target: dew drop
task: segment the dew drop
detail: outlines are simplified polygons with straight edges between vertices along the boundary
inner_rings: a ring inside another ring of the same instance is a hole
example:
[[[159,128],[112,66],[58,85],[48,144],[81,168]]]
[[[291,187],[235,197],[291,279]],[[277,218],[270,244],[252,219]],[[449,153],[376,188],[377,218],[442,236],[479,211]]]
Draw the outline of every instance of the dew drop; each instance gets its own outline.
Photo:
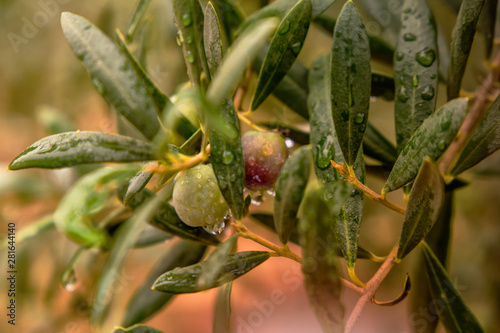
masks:
[[[364,124],[359,127],[359,132],[365,132],[366,128],[366,125]]]
[[[294,139],[293,141],[291,138],[287,137],[285,139],[285,144],[288,149],[292,149],[295,145]]]
[[[258,191],[255,191],[251,193],[251,204],[255,206],[261,206],[261,203],[262,205],[264,199],[263,198],[262,192]]]
[[[177,33],[176,38],[176,42],[178,46],[182,46],[183,40],[182,34],[180,30]]]
[[[234,173],[229,176],[229,181],[231,182],[235,182],[236,180],[236,174]]]
[[[412,85],[415,87],[417,87],[419,83],[419,79],[418,75],[414,75],[412,81]]]
[[[397,96],[398,100],[404,103],[408,101],[409,97],[407,93],[406,88],[403,86],[401,86],[398,92]]]
[[[321,140],[319,144],[316,148],[317,150],[317,154],[316,163],[319,168],[323,170],[329,167],[331,163],[331,159],[333,159],[334,153],[334,140],[333,136],[329,135],[327,136],[326,136],[324,140]]]
[[[282,35],[287,33],[290,29],[290,23],[287,19],[286,21],[284,21],[279,31],[279,34],[283,34]]]
[[[433,80],[437,78],[437,75],[436,74],[432,74],[431,76],[431,80],[432,78]]]
[[[196,175],[196,177],[199,181],[202,177],[202,175],[199,171]]]
[[[425,67],[427,67],[431,66],[434,62],[436,58],[436,54],[434,50],[427,48],[426,48],[416,53],[416,59],[419,64]]]
[[[192,62],[193,64],[195,60],[194,56],[191,51],[187,51],[187,58],[188,62],[192,64]]]
[[[355,124],[359,124],[358,125],[363,123],[365,119],[365,114],[361,113],[359,113],[355,116],[354,120]]]
[[[103,94],[105,93],[105,88],[103,84],[99,79],[95,78],[92,79],[92,80],[95,87],[98,93],[102,95]]]
[[[224,151],[223,154],[222,158],[222,162],[226,165],[227,165],[231,164],[234,159],[234,154],[230,151]]]
[[[185,27],[189,27],[192,23],[192,18],[190,14],[187,13],[182,16],[182,23]]]
[[[61,278],[61,284],[62,282],[64,288],[69,292],[73,292],[76,288],[77,278],[75,270],[72,267],[66,270],[65,270]]]
[[[229,209],[224,216],[223,219],[226,224],[230,222],[233,216],[232,215],[231,211]]]
[[[225,228],[225,223],[223,220],[222,222],[211,225],[207,225],[203,227],[205,231],[213,235],[215,235],[219,234],[223,232]]]
[[[451,125],[451,119],[449,116],[448,118],[443,120],[440,125],[441,129],[441,130],[445,131],[449,129]]]
[[[297,43],[292,44],[291,49],[292,47],[292,51],[295,56],[299,56],[297,55],[299,54],[302,47],[302,44],[299,42],[295,42]]]
[[[396,60],[399,61],[401,61],[404,57],[404,53],[402,52],[397,52],[396,56]]]
[[[403,37],[405,41],[414,41],[418,38],[417,37],[415,34],[411,33],[405,33]]]
[[[221,190],[225,190],[227,187],[227,182],[223,179],[220,177],[219,178],[218,183]]]
[[[186,40],[187,44],[192,44],[193,42],[193,37],[189,35],[189,36],[186,37]]]
[[[445,150],[446,146],[446,144],[445,140],[441,140],[438,144],[438,148],[441,150]]]
[[[266,190],[267,195],[272,196],[270,197],[275,197],[276,193],[274,189],[275,188],[271,188]]]
[[[430,100],[434,97],[435,93],[434,88],[431,86],[426,86],[422,92],[422,96],[421,94],[422,99],[426,100]]]

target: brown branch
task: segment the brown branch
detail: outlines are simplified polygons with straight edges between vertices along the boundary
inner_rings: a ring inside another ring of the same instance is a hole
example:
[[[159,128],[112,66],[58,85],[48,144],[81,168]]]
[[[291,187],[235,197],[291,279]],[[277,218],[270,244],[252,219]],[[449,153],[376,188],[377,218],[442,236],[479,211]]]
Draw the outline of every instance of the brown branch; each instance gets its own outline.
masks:
[[[497,80],[500,72],[500,51],[496,56],[491,65],[491,70],[477,94],[473,104],[466,116],[462,125],[457,135],[443,156],[439,166],[441,173],[446,176],[450,173],[475,130],[486,113],[490,95],[494,88],[494,84]]]

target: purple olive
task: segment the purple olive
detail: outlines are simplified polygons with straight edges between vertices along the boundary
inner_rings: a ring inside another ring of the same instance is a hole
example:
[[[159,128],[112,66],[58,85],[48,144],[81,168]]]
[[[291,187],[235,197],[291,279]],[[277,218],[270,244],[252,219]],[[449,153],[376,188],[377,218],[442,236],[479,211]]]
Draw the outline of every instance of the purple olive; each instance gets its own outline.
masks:
[[[285,144],[284,138],[278,133],[269,132],[247,131],[242,137],[242,143],[245,167],[245,186],[251,190],[259,190],[271,188],[274,184],[280,172],[282,166],[288,156],[288,150]]]

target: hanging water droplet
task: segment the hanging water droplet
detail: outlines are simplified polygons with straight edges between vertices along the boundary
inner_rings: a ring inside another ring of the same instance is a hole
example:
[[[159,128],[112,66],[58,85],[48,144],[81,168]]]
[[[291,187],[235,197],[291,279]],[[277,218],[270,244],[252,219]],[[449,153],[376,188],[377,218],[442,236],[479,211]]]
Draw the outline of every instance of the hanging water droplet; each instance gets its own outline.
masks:
[[[290,30],[290,22],[287,20],[283,22],[279,30],[279,34],[283,34],[282,35],[286,33]]]
[[[192,44],[193,42],[193,37],[190,35],[186,37],[186,40],[187,44]]]
[[[187,13],[182,16],[182,23],[185,27],[189,27],[192,23],[192,18],[190,14],[188,13]]]
[[[416,59],[419,64],[425,67],[427,67],[431,66],[434,62],[436,58],[436,54],[434,50],[427,48],[424,49],[416,53]]]
[[[223,154],[222,158],[222,162],[226,165],[227,165],[231,164],[234,159],[234,154],[230,151],[224,151]]]
[[[365,119],[365,114],[361,113],[360,113],[356,115],[354,119],[355,124],[359,124],[358,125],[363,123]]]
[[[223,232],[225,228],[225,223],[223,220],[222,222],[211,225],[207,225],[203,227],[205,231],[213,235],[215,235],[219,234]]]
[[[422,96],[421,94],[422,99],[427,100],[432,100],[435,94],[434,88],[431,86],[426,86],[422,92]]]
[[[334,154],[334,139],[332,135],[327,135],[324,139],[320,141],[318,146],[316,147],[317,153],[316,163],[319,168],[323,170],[329,167],[333,158]]]
[[[61,282],[64,288],[69,292],[73,292],[76,288],[77,278],[75,270],[71,267],[64,271],[61,278]]]
[[[412,85],[415,87],[417,87],[419,83],[419,79],[418,75],[414,75],[412,81]]]
[[[187,58],[188,62],[192,64],[192,62],[193,64],[195,60],[194,56],[191,51],[187,51]]]
[[[448,117],[442,121],[440,125],[441,129],[441,130],[445,131],[449,129],[451,125],[451,117]]]
[[[266,190],[267,195],[272,196],[270,197],[275,197],[276,193],[274,189],[275,188],[271,188]]]
[[[364,124],[359,127],[359,132],[365,132],[366,128],[366,125]]]
[[[407,93],[406,88],[403,86],[401,86],[398,92],[397,96],[399,101],[403,102],[403,103],[408,101],[409,97]]]
[[[251,193],[251,204],[255,206],[260,206],[262,203],[264,199],[263,198],[262,192],[258,191],[256,191]]]
[[[411,33],[405,33],[403,37],[405,41],[414,41],[418,38],[417,37],[415,34]]]
[[[95,78],[92,79],[92,80],[95,87],[98,93],[102,95],[105,91],[105,88],[103,84],[99,79]]]
[[[397,52],[396,56],[396,60],[399,61],[401,61],[404,57],[404,53],[400,51],[401,52]]]
[[[226,224],[230,223],[230,222],[232,218],[232,214],[230,210],[228,210],[224,216],[223,219]]]
[[[294,139],[293,141],[291,138],[287,137],[285,139],[285,144],[288,149],[292,149],[295,145]]]
[[[445,140],[441,140],[438,144],[438,148],[441,150],[445,150],[446,146],[446,144]]]
[[[292,51],[295,56],[299,56],[298,55],[300,52],[302,45],[300,42],[295,42],[297,43],[292,44],[291,49],[292,47]]]

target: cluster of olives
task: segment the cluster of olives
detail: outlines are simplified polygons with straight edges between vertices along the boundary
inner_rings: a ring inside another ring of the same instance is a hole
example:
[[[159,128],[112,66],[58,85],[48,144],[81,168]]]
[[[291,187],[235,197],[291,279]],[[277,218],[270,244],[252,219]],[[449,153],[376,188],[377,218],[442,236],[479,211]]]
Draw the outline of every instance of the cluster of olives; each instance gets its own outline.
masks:
[[[196,166],[179,173],[176,178],[173,193],[173,204],[178,215],[183,222],[192,227],[204,227],[209,229],[214,226],[219,225],[228,210],[228,206],[219,189],[214,172],[210,164]],[[288,151],[283,138],[279,133],[267,132],[247,131],[242,137],[242,142],[245,170],[245,185],[247,189],[254,191],[269,189],[273,186],[288,155]]]

